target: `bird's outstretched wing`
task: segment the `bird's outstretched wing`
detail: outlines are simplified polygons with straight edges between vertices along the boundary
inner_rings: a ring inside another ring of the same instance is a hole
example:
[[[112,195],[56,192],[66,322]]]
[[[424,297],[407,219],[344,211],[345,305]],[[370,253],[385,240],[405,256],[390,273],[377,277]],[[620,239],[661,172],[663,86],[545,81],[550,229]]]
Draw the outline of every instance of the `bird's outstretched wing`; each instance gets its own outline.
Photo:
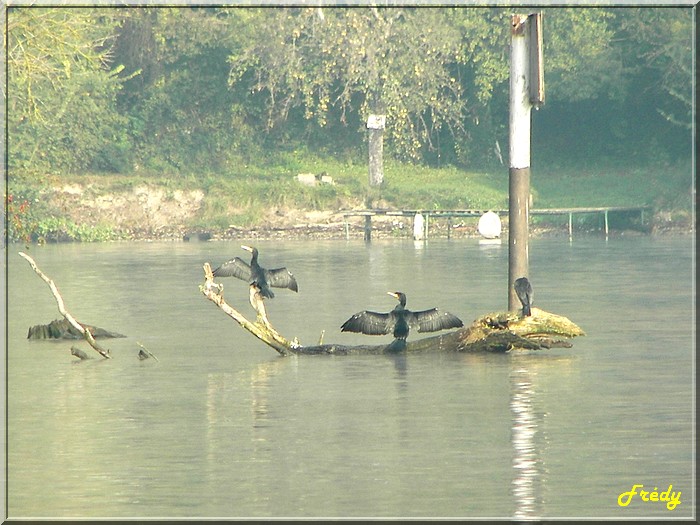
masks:
[[[232,276],[249,282],[251,278],[251,268],[248,264],[238,257],[236,257],[224,263],[213,271],[213,276],[218,277],[230,277]]]
[[[368,335],[384,335],[392,332],[396,321],[394,316],[390,313],[379,313],[371,311],[363,311],[353,315],[341,327],[341,331],[345,331],[362,333]]]
[[[265,270],[265,277],[270,287],[287,288],[296,292],[298,292],[298,286],[293,274],[283,267],[277,269]]]
[[[405,317],[410,326],[416,327],[419,332],[432,332],[451,328],[462,327],[463,323],[459,318],[448,312],[441,312],[436,308],[422,311],[412,311]]]

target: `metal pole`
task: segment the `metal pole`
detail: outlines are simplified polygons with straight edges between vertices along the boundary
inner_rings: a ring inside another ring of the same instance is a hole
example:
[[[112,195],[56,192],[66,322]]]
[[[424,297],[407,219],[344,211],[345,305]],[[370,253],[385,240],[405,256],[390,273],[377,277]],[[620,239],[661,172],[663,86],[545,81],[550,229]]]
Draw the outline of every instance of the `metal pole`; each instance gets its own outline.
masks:
[[[513,283],[517,278],[529,275],[528,248],[529,225],[530,163],[530,130],[531,104],[529,98],[529,19],[528,15],[515,15],[511,18],[510,107],[509,131],[510,135],[509,204],[509,265],[508,288],[508,310],[518,310],[519,300],[513,289]]]

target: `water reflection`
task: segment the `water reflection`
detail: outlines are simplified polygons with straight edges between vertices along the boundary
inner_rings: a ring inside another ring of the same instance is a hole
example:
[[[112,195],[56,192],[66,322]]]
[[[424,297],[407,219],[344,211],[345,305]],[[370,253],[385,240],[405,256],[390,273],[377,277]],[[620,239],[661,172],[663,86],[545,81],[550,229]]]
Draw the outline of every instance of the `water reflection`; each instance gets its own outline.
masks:
[[[414,242],[413,244],[415,249],[417,250],[421,250],[425,248],[426,242],[425,240],[414,240]]]
[[[206,466],[202,471],[205,481],[206,493],[210,498],[209,504],[213,509],[240,508],[243,504],[240,498],[245,497],[247,506],[263,514],[270,500],[269,491],[254,472],[266,472],[273,469],[272,463],[275,459],[274,449],[278,446],[271,437],[279,437],[269,432],[275,416],[274,401],[270,399],[275,387],[275,379],[283,371],[290,372],[290,366],[295,364],[296,358],[282,359],[275,358],[234,372],[212,372],[207,375],[206,394]],[[236,480],[239,499],[221,492],[221,487],[231,483],[231,479]]]
[[[536,374],[528,366],[514,368],[511,374],[511,398],[510,407],[512,419],[512,436],[514,476],[512,484],[512,491],[515,502],[515,510],[514,517],[522,519],[538,517],[542,511],[541,505],[542,499],[541,488],[544,482],[542,478],[542,451],[537,449],[535,439],[538,432],[542,432],[541,425],[543,414],[536,414],[533,408],[533,381]]]
[[[253,428],[260,428],[265,426],[269,415],[269,392],[271,384],[271,379],[278,373],[279,361],[275,360],[262,363],[253,369],[251,373],[251,412]]]
[[[389,354],[385,354],[385,357],[393,362],[395,373],[396,383],[401,390],[408,388],[408,362],[406,353],[397,353],[393,354]]]
[[[275,359],[260,363],[249,371],[242,371],[238,374],[228,373],[209,373],[207,384],[207,420],[209,429],[215,429],[222,424],[225,424],[232,409],[243,409],[243,407],[234,405],[242,400],[234,394],[240,394],[239,389],[244,388],[249,390],[250,394],[247,400],[248,409],[251,419],[251,428],[261,428],[265,427],[270,415],[269,396],[273,378],[280,373],[280,368],[289,368],[289,362],[296,362],[296,358],[285,359]]]

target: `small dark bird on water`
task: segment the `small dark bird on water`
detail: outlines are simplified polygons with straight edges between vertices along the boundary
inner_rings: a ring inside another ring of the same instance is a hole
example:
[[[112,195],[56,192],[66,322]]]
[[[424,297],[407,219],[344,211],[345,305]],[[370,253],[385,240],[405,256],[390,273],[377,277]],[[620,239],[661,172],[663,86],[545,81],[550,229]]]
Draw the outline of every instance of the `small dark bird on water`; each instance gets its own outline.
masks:
[[[232,276],[248,282],[252,286],[256,286],[263,297],[273,298],[274,294],[270,287],[287,288],[298,293],[298,286],[294,276],[285,267],[269,270],[260,266],[258,262],[258,250],[252,246],[243,245],[240,247],[252,253],[250,265],[238,257],[236,257],[224,263],[213,271],[214,277],[227,277]]]
[[[513,286],[518,297],[522,305],[522,316],[531,316],[531,309],[533,298],[533,291],[530,281],[525,277],[521,277],[516,279]]]
[[[416,328],[418,332],[430,332],[463,326],[462,320],[448,312],[440,312],[437,308],[421,311],[411,311],[406,308],[406,295],[401,292],[386,292],[399,300],[399,304],[389,313],[381,313],[370,311],[363,311],[354,315],[341,326],[341,331],[357,332],[369,335],[382,335],[392,333],[395,339],[388,348],[392,350],[401,350],[406,348],[406,341],[410,328]]]

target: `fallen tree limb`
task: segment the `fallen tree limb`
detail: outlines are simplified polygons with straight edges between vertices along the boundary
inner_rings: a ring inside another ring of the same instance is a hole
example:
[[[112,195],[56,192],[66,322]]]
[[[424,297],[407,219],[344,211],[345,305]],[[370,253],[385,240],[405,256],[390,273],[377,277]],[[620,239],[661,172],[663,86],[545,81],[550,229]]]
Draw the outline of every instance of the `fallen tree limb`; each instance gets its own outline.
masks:
[[[36,325],[29,328],[28,332],[27,339],[41,340],[48,339],[83,339],[83,334],[79,331],[64,318],[54,320],[47,324]],[[124,338],[124,335],[106,330],[92,325],[83,324],[82,326],[87,330],[89,330],[95,339],[104,338]]]
[[[137,344],[140,348],[138,355],[138,358],[141,360],[147,359],[151,357],[156,361],[159,361],[157,357],[151,352],[141,343],[137,341]]]
[[[281,354],[286,356],[295,352],[296,344],[288,340],[281,335],[272,327],[267,318],[264,308],[262,299],[258,297],[251,290],[251,302],[258,312],[258,318],[256,322],[252,322],[232,307],[225,302],[223,295],[223,285],[217,284],[213,282],[213,276],[211,267],[209,263],[205,263],[203,268],[205,273],[205,284],[200,287],[202,293],[225,313],[232,318],[241,326],[262,341],[273,348]]]
[[[66,309],[62,298],[54,282],[41,271],[31,257],[23,252],[19,252],[19,255],[29,262],[30,265],[40,278],[47,283],[57,303],[59,312],[78,332],[82,334],[91,347],[107,359],[112,358],[109,354],[109,350],[103,349],[95,340],[91,332],[78,322]]]
[[[517,312],[498,312],[485,315],[475,320],[472,325],[455,331],[431,337],[409,341],[405,350],[409,353],[430,351],[435,352],[481,352],[504,353],[521,350],[538,350],[556,347],[571,347],[570,338],[585,335],[583,330],[567,318],[533,307],[531,316],[523,317]],[[382,354],[387,352],[387,343],[379,345],[359,345],[323,344],[308,346],[300,345],[296,340],[290,341],[277,332],[268,320],[262,299],[251,286],[250,302],[258,313],[257,321],[253,323],[226,302],[223,296],[223,285],[214,282],[210,264],[204,263],[205,283],[199,287],[203,294],[242,327],[282,355],[319,355]]]

